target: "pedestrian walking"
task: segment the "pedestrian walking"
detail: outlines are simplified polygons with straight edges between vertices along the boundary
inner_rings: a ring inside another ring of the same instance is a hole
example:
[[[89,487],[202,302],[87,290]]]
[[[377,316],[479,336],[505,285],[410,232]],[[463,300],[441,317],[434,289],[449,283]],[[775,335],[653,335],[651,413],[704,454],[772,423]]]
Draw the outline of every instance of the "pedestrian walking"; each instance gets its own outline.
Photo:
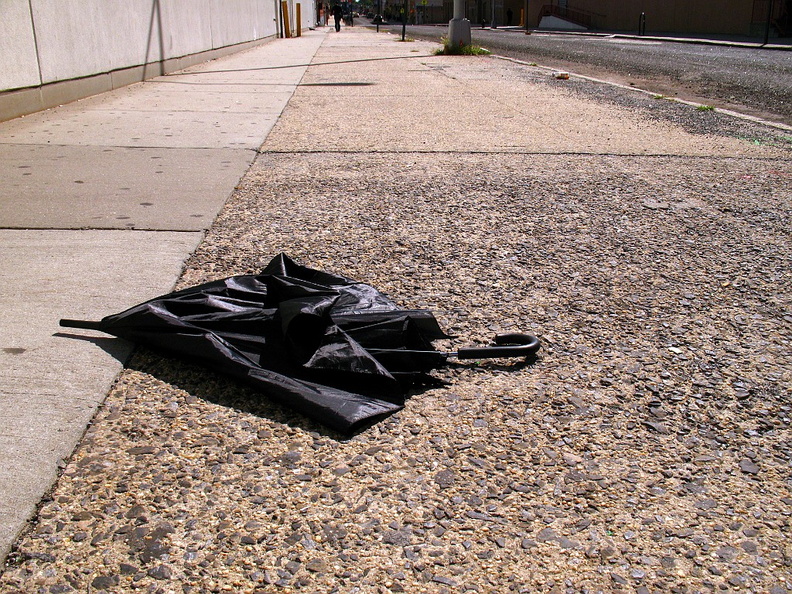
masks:
[[[342,11],[340,4],[335,4],[332,9],[332,14],[334,19],[335,27],[336,32],[340,32],[341,25]]]

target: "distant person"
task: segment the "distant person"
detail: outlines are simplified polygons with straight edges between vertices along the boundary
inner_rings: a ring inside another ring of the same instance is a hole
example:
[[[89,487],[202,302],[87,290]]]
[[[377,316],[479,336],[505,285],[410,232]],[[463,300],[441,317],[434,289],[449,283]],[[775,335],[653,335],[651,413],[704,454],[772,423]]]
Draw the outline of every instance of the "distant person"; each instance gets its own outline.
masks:
[[[336,32],[340,32],[341,25],[342,11],[340,4],[335,4],[332,9],[332,14],[334,19],[335,27]]]

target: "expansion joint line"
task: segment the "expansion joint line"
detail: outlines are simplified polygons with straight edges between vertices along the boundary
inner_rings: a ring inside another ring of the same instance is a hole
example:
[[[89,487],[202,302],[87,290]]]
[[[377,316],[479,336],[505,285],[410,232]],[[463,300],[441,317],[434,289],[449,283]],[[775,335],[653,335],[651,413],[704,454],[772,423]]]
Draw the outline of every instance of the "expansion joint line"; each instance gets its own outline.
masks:
[[[739,160],[766,161],[771,162],[778,161],[787,162],[786,158],[781,157],[728,155],[692,155],[669,153],[608,153],[577,151],[528,151],[506,150],[405,150],[396,149],[390,150],[347,150],[343,149],[323,150],[298,150],[258,149],[258,155],[411,155],[483,155],[528,156],[567,156],[619,158],[668,158],[694,160]]]
[[[83,231],[96,232],[133,232],[183,234],[204,234],[207,229],[168,229],[137,227],[111,227],[89,226],[62,227],[42,226],[26,226],[22,227],[0,226],[0,231],[5,231],[22,232],[26,231],[59,232],[79,232]]]

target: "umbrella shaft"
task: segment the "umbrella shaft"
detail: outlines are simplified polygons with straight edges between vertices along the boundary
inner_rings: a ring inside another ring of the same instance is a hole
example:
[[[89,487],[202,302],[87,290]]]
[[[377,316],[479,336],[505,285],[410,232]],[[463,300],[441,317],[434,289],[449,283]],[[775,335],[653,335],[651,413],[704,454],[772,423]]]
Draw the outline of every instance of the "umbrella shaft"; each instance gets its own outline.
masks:
[[[440,355],[446,357],[457,357],[457,352],[443,352],[431,350],[418,350],[396,349],[380,349],[368,348],[367,351],[372,354],[408,354],[431,355]]]
[[[101,322],[93,321],[78,320],[68,319],[60,319],[59,325],[63,327],[77,328],[84,329],[101,330],[102,328]]]
[[[517,333],[508,333],[495,336],[495,346],[462,348],[455,352],[447,352],[416,350],[388,349],[368,349],[373,354],[382,354],[395,353],[425,355],[437,354],[446,357],[452,357],[462,360],[513,357],[526,357],[534,355],[540,347],[539,339],[532,335]]]

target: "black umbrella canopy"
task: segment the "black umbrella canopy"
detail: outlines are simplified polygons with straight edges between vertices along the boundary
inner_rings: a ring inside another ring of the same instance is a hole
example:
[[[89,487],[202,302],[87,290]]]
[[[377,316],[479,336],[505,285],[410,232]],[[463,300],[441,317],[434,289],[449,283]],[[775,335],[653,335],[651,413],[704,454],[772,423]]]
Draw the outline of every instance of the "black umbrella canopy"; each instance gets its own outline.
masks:
[[[235,276],[167,294],[95,322],[61,319],[62,326],[96,329],[157,350],[164,351],[243,381],[271,397],[334,430],[348,434],[402,408],[410,387],[431,382],[427,372],[446,363],[448,355],[434,350],[432,340],[448,338],[431,313],[425,310],[403,310],[370,285],[302,266],[282,254],[274,258],[260,274]]]

